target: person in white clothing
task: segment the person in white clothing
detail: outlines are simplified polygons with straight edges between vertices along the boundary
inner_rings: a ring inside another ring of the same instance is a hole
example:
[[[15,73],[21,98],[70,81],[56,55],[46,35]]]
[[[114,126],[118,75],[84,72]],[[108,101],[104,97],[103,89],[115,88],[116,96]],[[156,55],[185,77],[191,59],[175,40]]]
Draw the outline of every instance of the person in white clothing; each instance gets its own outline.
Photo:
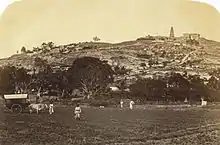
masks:
[[[75,119],[78,120],[80,120],[80,115],[82,111],[80,106],[78,105],[80,104],[77,104],[74,111],[75,115]]]
[[[52,102],[53,101],[50,101],[49,108],[49,113],[50,115],[54,113],[54,106]]]
[[[121,98],[120,103],[121,108],[123,108],[123,103],[124,103],[122,99]]]
[[[133,105],[135,104],[134,101],[131,100],[130,103],[130,109],[133,109]]]

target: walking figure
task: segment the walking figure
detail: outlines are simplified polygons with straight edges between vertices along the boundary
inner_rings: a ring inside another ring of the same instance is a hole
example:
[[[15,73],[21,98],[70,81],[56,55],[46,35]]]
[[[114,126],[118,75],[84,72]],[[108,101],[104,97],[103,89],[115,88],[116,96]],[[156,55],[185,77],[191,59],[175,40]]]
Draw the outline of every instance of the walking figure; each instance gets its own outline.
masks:
[[[134,103],[135,105],[134,101],[131,100],[130,103],[130,108],[132,111],[133,108]]]
[[[53,101],[50,101],[49,108],[49,113],[50,115],[54,113],[54,106],[52,102]]]
[[[39,102],[40,98],[38,94],[36,97],[36,103],[37,105],[40,101]]]
[[[120,103],[121,108],[123,108],[123,100],[121,98]]]
[[[80,120],[80,115],[82,111],[80,106],[78,105],[80,104],[77,104],[74,111],[75,115],[75,119],[78,120]]]

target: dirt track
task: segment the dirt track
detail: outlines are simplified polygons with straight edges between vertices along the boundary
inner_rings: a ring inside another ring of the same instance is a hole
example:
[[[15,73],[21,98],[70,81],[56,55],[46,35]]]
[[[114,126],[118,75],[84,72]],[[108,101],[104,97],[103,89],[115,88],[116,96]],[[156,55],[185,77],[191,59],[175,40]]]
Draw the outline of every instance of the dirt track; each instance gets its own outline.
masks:
[[[129,109],[122,110],[115,108],[84,108],[83,117],[81,121],[75,121],[72,117],[72,112],[73,108],[66,107],[55,108],[55,114],[51,116],[47,113],[41,113],[40,115],[24,113],[18,115],[14,115],[8,112],[4,112],[2,108],[0,114],[0,143],[3,144],[72,144],[81,144],[79,145],[88,144],[88,145],[97,144],[103,145],[104,144],[134,144],[138,145],[147,144],[164,144],[168,145],[173,144],[216,144],[216,145],[220,144],[220,110],[203,109],[182,111],[184,110],[175,111],[171,110],[153,110],[145,109],[127,110]]]

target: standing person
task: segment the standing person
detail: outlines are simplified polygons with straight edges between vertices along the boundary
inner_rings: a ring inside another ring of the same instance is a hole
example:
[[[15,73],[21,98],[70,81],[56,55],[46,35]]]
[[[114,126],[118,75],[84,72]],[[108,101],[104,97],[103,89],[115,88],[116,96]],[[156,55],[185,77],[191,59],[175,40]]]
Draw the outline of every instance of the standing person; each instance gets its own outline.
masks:
[[[123,100],[121,98],[120,103],[121,108],[123,108]]]
[[[36,97],[36,102],[37,104],[40,103],[40,99],[41,95],[39,90]]]
[[[54,113],[54,106],[52,102],[53,101],[50,101],[49,108],[49,113],[50,115]]]
[[[77,104],[74,111],[75,115],[75,119],[78,120],[80,119],[80,115],[82,111],[80,106],[78,105],[80,104]]]
[[[40,104],[41,92],[40,94],[41,90],[41,86],[38,90],[36,100],[37,105],[39,102]]]
[[[40,99],[38,95],[36,97],[36,104],[40,103],[39,102],[39,98]]]
[[[134,103],[135,105],[134,101],[131,100],[130,103],[130,108],[132,111],[133,108]]]

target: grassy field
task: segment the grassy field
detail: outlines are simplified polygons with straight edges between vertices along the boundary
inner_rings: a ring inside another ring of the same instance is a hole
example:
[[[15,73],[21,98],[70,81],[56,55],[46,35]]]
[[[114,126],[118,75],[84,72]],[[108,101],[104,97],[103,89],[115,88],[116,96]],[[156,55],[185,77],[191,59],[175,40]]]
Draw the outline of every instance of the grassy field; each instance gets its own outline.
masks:
[[[83,108],[83,116],[81,121],[75,121],[73,118],[73,108],[69,107],[57,107],[54,114],[51,116],[46,112],[38,115],[34,114],[23,113],[19,115],[15,115],[9,112],[5,112],[3,108],[0,108],[0,145],[24,144],[27,145],[31,144],[35,145],[46,144],[54,144],[95,145],[145,145],[149,144],[168,145],[174,144],[183,145],[194,145],[201,144],[220,145],[220,109],[208,109],[202,108],[182,110],[162,109],[149,109],[137,108],[134,110],[114,108],[88,108],[90,107]]]

